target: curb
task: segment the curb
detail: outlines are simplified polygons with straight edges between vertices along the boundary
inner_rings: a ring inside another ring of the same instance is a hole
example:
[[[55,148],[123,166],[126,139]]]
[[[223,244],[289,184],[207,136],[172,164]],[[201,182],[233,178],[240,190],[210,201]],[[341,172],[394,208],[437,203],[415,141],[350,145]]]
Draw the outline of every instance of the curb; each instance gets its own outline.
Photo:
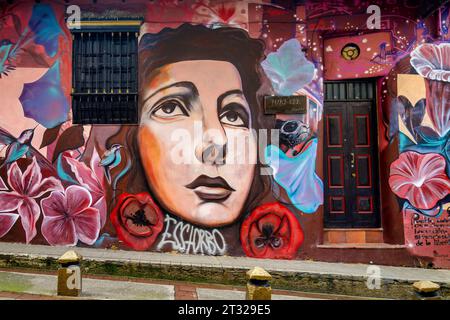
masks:
[[[82,270],[84,274],[98,275],[123,276],[141,278],[160,279],[204,283],[245,286],[246,282],[245,273],[248,268],[230,267],[220,267],[209,265],[197,265],[162,263],[151,263],[131,260],[123,261],[100,259],[84,258],[82,264]],[[267,271],[273,276],[271,283],[273,289],[289,290],[318,293],[393,299],[413,299],[412,281],[389,279],[381,279],[381,289],[369,290],[366,284],[367,278],[359,276],[345,276],[329,274],[317,274],[302,272],[276,271],[268,269]],[[10,254],[0,253],[0,268],[30,269],[51,271],[59,268],[57,257],[23,254]],[[441,287],[441,294],[444,299],[450,299],[450,283],[438,283]]]

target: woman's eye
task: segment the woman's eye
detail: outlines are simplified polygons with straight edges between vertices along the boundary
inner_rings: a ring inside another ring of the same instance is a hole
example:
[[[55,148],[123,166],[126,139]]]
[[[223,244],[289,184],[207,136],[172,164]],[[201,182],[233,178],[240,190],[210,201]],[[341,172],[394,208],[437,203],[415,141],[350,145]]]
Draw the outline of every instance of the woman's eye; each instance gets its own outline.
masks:
[[[221,118],[220,118],[222,123],[229,125],[242,127],[246,125],[244,121],[239,114],[240,113],[230,110],[222,114]]]
[[[176,101],[167,101],[158,106],[152,113],[152,115],[161,118],[171,118],[179,116],[186,116],[188,115],[184,107],[180,102]]]
[[[243,105],[239,103],[230,103],[223,107],[220,116],[220,120],[223,124],[236,127],[249,128],[249,115],[247,111]]]

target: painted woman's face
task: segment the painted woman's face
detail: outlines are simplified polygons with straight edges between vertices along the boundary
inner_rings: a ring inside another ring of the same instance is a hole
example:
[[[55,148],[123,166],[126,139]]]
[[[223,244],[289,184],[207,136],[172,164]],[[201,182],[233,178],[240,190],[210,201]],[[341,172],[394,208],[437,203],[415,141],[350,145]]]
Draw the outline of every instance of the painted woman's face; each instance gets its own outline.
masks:
[[[239,71],[230,63],[221,61],[199,60],[197,61],[184,61],[166,65],[155,72],[149,83],[143,84],[143,101],[138,138],[139,150],[149,185],[161,204],[172,213],[194,224],[212,227],[230,224],[239,216],[246,200],[253,180],[257,155],[256,138],[251,132],[251,110],[244,95]]]

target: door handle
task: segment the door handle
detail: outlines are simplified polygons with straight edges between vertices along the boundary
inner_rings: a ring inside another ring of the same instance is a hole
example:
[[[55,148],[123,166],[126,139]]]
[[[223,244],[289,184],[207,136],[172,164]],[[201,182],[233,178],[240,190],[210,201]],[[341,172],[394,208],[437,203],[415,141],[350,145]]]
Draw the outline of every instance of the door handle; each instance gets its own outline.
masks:
[[[353,152],[351,154],[351,164],[353,165],[355,162],[355,156]]]

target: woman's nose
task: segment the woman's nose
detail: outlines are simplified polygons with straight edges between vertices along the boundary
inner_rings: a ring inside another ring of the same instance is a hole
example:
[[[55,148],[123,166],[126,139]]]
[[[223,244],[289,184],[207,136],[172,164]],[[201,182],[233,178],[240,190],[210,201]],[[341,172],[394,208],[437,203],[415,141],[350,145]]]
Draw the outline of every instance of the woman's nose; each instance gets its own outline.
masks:
[[[218,125],[206,127],[201,144],[197,146],[195,151],[196,157],[200,162],[208,164],[221,165],[225,163],[227,148],[227,138],[223,128],[219,121]]]
[[[196,156],[198,160],[202,162],[202,163],[214,165],[222,165],[225,163],[226,153],[226,145],[221,145],[213,143],[206,143],[199,148],[198,152],[196,152]]]

